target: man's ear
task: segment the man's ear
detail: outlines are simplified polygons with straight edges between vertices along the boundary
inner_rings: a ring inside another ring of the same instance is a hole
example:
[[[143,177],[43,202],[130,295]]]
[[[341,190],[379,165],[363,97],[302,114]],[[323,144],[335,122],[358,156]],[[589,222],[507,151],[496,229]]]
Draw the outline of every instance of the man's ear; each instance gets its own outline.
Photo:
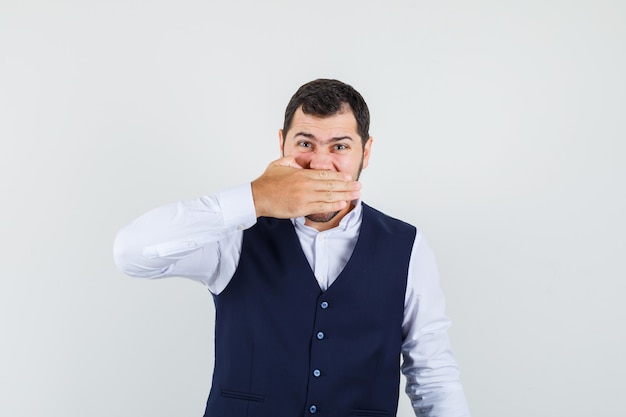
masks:
[[[364,146],[363,153],[363,159],[362,168],[364,169],[368,166],[372,143],[374,138],[370,136],[366,142]]]
[[[278,134],[279,144],[279,148],[281,156],[284,156],[284,145],[283,130],[281,129],[279,129]]]

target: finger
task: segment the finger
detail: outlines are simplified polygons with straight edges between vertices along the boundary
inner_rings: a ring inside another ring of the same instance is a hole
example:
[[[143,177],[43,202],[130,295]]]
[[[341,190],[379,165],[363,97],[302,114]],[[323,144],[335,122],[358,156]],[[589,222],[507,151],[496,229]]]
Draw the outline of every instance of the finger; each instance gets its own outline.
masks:
[[[321,202],[311,203],[309,206],[309,213],[328,213],[342,210],[347,206],[348,202],[346,201],[337,201],[335,202]]]
[[[325,202],[330,203],[344,201],[351,201],[360,198],[360,190],[344,191],[329,191],[327,190],[318,192],[317,202]]]
[[[341,172],[330,171],[326,170],[320,170],[306,169],[305,171],[311,179],[326,181],[330,180],[339,181],[351,181],[353,177],[349,174]]]
[[[324,192],[331,191],[356,191],[361,189],[361,183],[357,181],[341,181],[333,180],[331,181],[318,181],[313,183],[313,186],[316,191],[320,191]]]

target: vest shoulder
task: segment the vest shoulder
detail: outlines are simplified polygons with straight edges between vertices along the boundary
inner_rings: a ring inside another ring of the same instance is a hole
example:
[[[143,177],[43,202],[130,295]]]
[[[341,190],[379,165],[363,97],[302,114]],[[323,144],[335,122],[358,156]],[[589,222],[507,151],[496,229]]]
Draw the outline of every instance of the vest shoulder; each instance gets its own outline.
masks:
[[[392,232],[397,232],[402,231],[406,233],[410,233],[416,235],[421,235],[420,231],[413,225],[399,219],[390,216],[362,202],[363,207],[364,215],[378,220],[378,222],[387,228]]]

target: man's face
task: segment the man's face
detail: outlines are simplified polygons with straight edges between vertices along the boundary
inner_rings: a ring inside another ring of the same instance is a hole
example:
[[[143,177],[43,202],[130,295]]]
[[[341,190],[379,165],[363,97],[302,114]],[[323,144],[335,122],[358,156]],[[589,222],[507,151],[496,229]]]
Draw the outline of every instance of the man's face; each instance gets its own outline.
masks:
[[[367,167],[373,138],[369,137],[364,147],[362,144],[362,140],[357,130],[357,123],[353,113],[349,108],[330,116],[324,117],[318,117],[303,113],[300,107],[295,113],[288,133],[285,138],[281,129],[279,133],[280,148],[283,156],[293,156],[298,164],[305,169],[327,170],[348,173],[352,175],[353,180],[357,180],[362,169]],[[328,222],[338,213],[321,213],[307,216],[309,220],[316,222]]]

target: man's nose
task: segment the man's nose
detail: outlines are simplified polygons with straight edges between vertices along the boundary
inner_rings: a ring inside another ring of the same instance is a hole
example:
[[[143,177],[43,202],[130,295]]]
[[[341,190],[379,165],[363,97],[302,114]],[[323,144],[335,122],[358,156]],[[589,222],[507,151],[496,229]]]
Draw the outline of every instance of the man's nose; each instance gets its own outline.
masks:
[[[325,152],[316,152],[318,151],[312,153],[311,158],[309,164],[310,169],[323,170],[332,170],[333,166],[332,161],[329,154]]]

